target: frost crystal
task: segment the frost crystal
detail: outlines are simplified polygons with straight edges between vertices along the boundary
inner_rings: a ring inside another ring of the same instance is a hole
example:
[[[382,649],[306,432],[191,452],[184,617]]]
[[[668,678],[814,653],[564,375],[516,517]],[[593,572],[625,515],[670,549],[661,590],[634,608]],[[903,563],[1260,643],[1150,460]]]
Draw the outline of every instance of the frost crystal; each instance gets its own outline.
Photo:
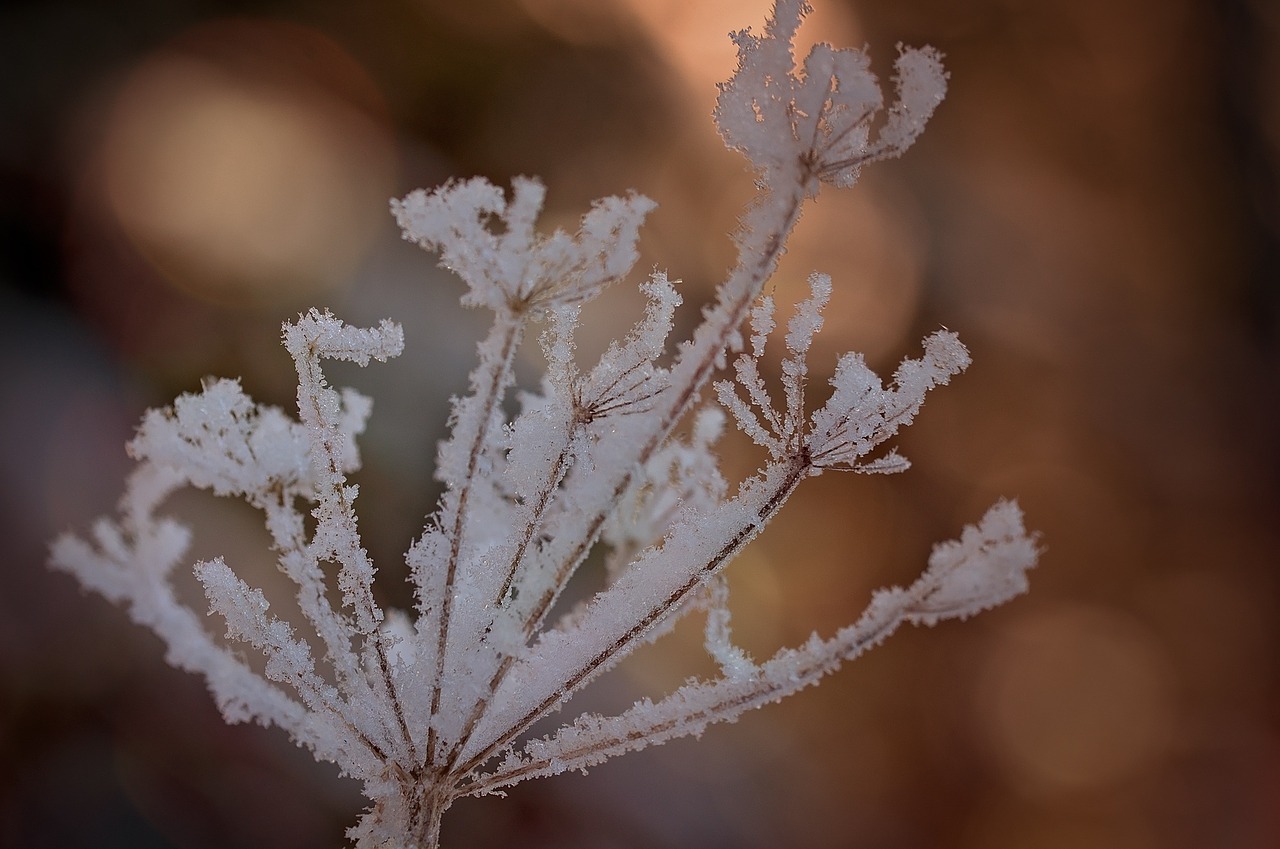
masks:
[[[586,369],[574,360],[580,306],[631,272],[640,225],[653,202],[634,194],[600,200],[583,218],[578,232],[540,235],[534,226],[546,191],[533,179],[516,179],[510,198],[481,177],[411,194],[391,207],[407,238],[434,252],[467,284],[463,302],[494,313],[465,396],[455,401],[450,436],[439,447],[437,470],[445,495],[406,555],[417,604],[412,611],[382,610],[373,597],[374,567],[362,545],[350,474],[360,467],[356,444],[371,408],[366,397],[327,385],[323,364],[335,359],[364,364],[401,354],[400,327],[356,328],[316,309],[284,326],[284,343],[298,370],[297,418],[247,398],[236,381],[217,380],[146,416],[128,450],[138,462],[114,519],[99,520],[87,539],[67,534],[54,544],[51,560],[162,636],[172,664],[204,675],[227,720],[273,723],[362,783],[373,806],[350,834],[359,847],[435,847],[443,812],[460,796],[486,794],[528,778],[587,768],[618,754],[693,733],[807,686],[881,641],[900,625],[966,617],[1022,593],[1038,552],[1015,504],[1001,501],[956,541],[939,545],[915,584],[878,592],[858,622],[758,662],[732,642],[725,567],[777,513],[801,481],[830,469],[886,473],[906,469],[906,459],[881,447],[914,418],[928,393],[968,367],[968,352],[951,331],[934,332],[885,385],[855,353],[840,357],[826,397],[811,404],[807,357],[834,287],[819,273],[785,327],[781,386],[771,390],[758,365],[776,326],[774,302],[760,296],[805,202],[825,184],[851,186],[864,163],[898,154],[913,141],[944,94],[945,74],[933,50],[902,50],[897,63],[898,97],[873,141],[870,128],[883,99],[863,53],[817,45],[797,70],[791,42],[807,5],[780,0],[762,35],[739,32],[740,69],[722,88],[716,115],[725,142],[746,155],[760,176],[760,192],[735,240],[740,254],[692,337],[665,359],[680,295],[661,272],[640,285],[649,305],[632,330]],[[179,601],[169,579],[187,550],[188,531],[157,512],[168,495],[183,485],[241,498],[262,512],[281,571],[293,581],[306,633],[272,615],[268,599],[221,558],[194,564],[210,608],[225,624],[226,640],[206,630],[205,618]],[[544,737],[530,740],[529,729],[626,656],[693,611],[705,612],[705,648],[722,673],[613,716],[584,715]],[[767,462],[731,492],[712,451],[727,416],[701,400],[709,387],[730,419],[768,453]],[[571,577],[597,544],[608,548],[609,585],[558,622],[548,617]],[[520,413],[508,420],[503,402],[514,386],[513,357],[537,326],[549,368],[540,387],[522,392]],[[228,643],[247,642],[266,657],[261,675]]]

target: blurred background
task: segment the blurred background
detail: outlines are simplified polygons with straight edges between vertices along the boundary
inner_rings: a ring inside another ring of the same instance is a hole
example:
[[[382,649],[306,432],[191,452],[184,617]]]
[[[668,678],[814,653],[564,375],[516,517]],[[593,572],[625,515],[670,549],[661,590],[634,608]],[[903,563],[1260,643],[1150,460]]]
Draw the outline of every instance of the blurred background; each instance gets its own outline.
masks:
[[[999,496],[1017,496],[1046,549],[1029,595],[972,621],[904,632],[821,685],[729,725],[579,774],[517,786],[506,799],[462,800],[446,818],[445,845],[477,847],[744,847],[1023,849],[1280,846],[1280,457],[1277,452],[1280,369],[1280,8],[1263,0],[901,0],[895,3],[818,0],[800,40],[869,47],[879,74],[889,77],[896,43],[933,44],[946,54],[952,90],[920,142],[901,160],[875,165],[853,191],[826,191],[805,214],[773,289],[785,311],[813,268],[832,273],[837,291],[812,361],[816,387],[842,350],[861,349],[883,374],[941,324],[958,331],[975,355],[971,370],[933,398],[899,444],[915,468],[894,478],[829,475],[811,482],[730,571],[736,636],[758,657],[853,621],[876,586],[911,581],[935,541],[953,537]],[[461,286],[398,236],[386,199],[457,176],[541,175],[550,190],[543,225],[572,227],[593,198],[635,189],[660,201],[644,232],[640,273],[655,265],[683,280],[685,333],[734,256],[728,236],[753,188],[743,159],[722,149],[710,118],[716,87],[737,61],[728,31],[763,24],[765,0],[414,0],[235,2],[7,2],[0,14],[0,531],[0,845],[16,847],[337,847],[363,805],[359,789],[270,729],[224,725],[199,680],[165,666],[159,641],[43,563],[50,538],[111,511],[129,464],[122,447],[143,410],[198,388],[203,375],[238,376],[256,399],[290,407],[294,372],[278,341],[280,322],[315,304],[359,324],[390,316],[406,325],[406,355],[389,364],[333,374],[374,397],[359,504],[366,543],[383,573],[383,603],[407,605],[402,553],[438,497],[430,471],[451,393],[462,392],[484,316],[456,309]],[[586,705],[613,710],[707,672],[694,622],[583,696]],[[196,495],[173,506],[198,521],[194,558],[220,552],[255,583],[276,580],[251,513]],[[586,350],[624,330],[640,300],[624,285],[588,317]],[[726,439],[727,471],[748,474],[760,460],[742,440]]]

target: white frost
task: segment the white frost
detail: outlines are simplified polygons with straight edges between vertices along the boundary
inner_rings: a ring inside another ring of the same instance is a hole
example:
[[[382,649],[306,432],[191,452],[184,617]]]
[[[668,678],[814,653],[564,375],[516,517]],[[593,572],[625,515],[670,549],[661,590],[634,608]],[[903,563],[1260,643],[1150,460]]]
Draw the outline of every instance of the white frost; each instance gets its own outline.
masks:
[[[640,286],[647,306],[630,331],[590,365],[578,365],[574,335],[587,301],[632,273],[640,227],[654,203],[634,192],[596,201],[573,234],[536,228],[546,191],[534,178],[514,179],[510,195],[482,178],[453,182],[391,202],[405,238],[433,252],[466,283],[462,303],[492,310],[493,326],[479,343],[468,391],[454,401],[449,435],[438,448],[436,475],[444,494],[406,554],[415,610],[383,610],[374,594],[378,574],[359,532],[358,440],[372,409],[370,399],[327,382],[324,364],[334,358],[362,365],[400,355],[405,340],[397,324],[356,328],[319,309],[283,326],[284,343],[298,374],[297,415],[252,401],[235,380],[215,380],[146,415],[128,450],[138,462],[115,517],[99,520],[85,537],[67,534],[52,545],[52,564],[116,603],[165,640],[169,662],[204,676],[227,720],[272,723],[361,782],[374,806],[350,833],[359,848],[437,845],[440,815],[459,796],[484,794],[528,778],[587,768],[615,755],[690,734],[806,687],[889,636],[899,625],[970,616],[1023,592],[1039,551],[1015,504],[1001,501],[957,540],[937,546],[923,575],[908,587],[878,591],[857,623],[757,662],[733,641],[726,569],[805,480],[826,471],[901,472],[908,463],[886,444],[918,414],[927,394],[967,368],[970,356],[953,332],[927,336],[923,356],[904,360],[887,386],[856,353],[840,356],[824,400],[810,402],[809,358],[828,303],[840,296],[830,276],[817,273],[780,334],[772,298],[762,296],[804,204],[823,184],[850,186],[865,163],[899,154],[915,139],[945,93],[946,75],[933,49],[901,49],[896,67],[897,99],[872,135],[884,100],[865,53],[817,44],[797,67],[793,39],[808,6],[800,0],[779,0],[762,34],[736,33],[740,68],[721,88],[715,117],[727,146],[745,154],[760,175],[760,192],[735,239],[740,255],[688,340],[670,344],[681,298],[676,285],[656,269]],[[213,620],[179,601],[170,578],[186,558],[190,531],[160,512],[169,494],[186,485],[245,501],[261,512],[280,571],[294,584],[297,622],[275,617],[268,597],[221,558],[195,564]],[[704,646],[720,673],[612,716],[584,715],[535,740],[528,730],[636,649],[662,637],[683,615],[704,613]],[[714,447],[730,419],[767,454],[760,470],[733,486],[723,477]],[[552,615],[567,585],[596,547],[606,548],[607,580],[597,594],[556,620]],[[530,338],[540,340],[549,368],[536,386],[517,387],[514,359]],[[786,349],[776,382],[762,358],[777,335]],[[244,644],[264,655],[262,674],[240,657]]]

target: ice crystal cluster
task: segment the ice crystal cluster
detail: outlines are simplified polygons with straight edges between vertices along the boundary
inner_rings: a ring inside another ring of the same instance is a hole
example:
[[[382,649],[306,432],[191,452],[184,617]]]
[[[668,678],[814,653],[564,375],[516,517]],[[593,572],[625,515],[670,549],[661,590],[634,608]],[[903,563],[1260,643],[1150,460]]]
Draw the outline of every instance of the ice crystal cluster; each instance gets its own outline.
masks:
[[[641,284],[648,305],[629,333],[586,369],[575,360],[574,335],[582,305],[631,272],[640,227],[653,202],[635,194],[601,200],[584,216],[577,235],[534,230],[545,189],[534,179],[515,180],[510,195],[481,178],[456,182],[391,203],[405,237],[432,252],[467,285],[462,302],[494,314],[465,396],[454,400],[450,436],[439,445],[437,475],[445,494],[406,554],[416,602],[412,611],[383,610],[374,599],[375,568],[362,545],[355,506],[356,441],[371,410],[367,398],[325,382],[326,360],[379,361],[401,354],[403,339],[397,324],[358,329],[316,309],[285,325],[282,338],[298,372],[297,417],[250,400],[234,380],[216,380],[145,416],[129,450],[137,462],[116,518],[99,520],[87,538],[66,535],[54,545],[52,562],[129,612],[165,640],[171,664],[203,675],[227,720],[272,723],[364,785],[371,807],[349,834],[359,847],[435,847],[444,810],[458,797],[490,793],[522,780],[590,767],[613,756],[689,734],[800,690],[885,638],[901,624],[969,616],[1024,591],[1037,551],[1013,502],[999,502],[955,541],[937,546],[923,574],[911,586],[878,591],[857,623],[757,663],[731,641],[724,569],[807,479],[829,470],[898,472],[908,463],[883,445],[916,415],[928,392],[966,368],[970,357],[953,332],[936,331],[885,385],[855,353],[840,357],[829,386],[814,400],[805,361],[833,286],[825,274],[811,276],[808,296],[776,333],[774,301],[761,296],[805,203],[825,185],[848,187],[868,162],[898,155],[913,142],[944,95],[946,74],[932,49],[902,49],[896,63],[897,101],[887,110],[864,53],[817,45],[797,68],[791,42],[807,7],[801,0],[779,0],[762,34],[736,33],[740,68],[721,88],[715,117],[724,140],[754,166],[759,190],[736,235],[738,257],[690,340],[669,344],[679,293],[661,272]],[[272,615],[266,598],[221,558],[194,564],[215,620],[179,601],[170,579],[188,544],[188,529],[157,512],[170,493],[187,486],[243,499],[262,512],[280,570],[294,583],[306,633]],[[611,716],[584,714],[545,736],[530,740],[529,729],[634,650],[694,610],[705,618],[705,647],[722,672]],[[729,419],[768,453],[762,469],[733,488],[721,476],[711,447]],[[607,550],[608,586],[569,612],[552,616],[564,587],[596,545]],[[503,400],[514,391],[513,357],[533,339],[549,363],[542,384],[519,393],[519,413],[508,421]],[[759,364],[767,343],[780,335],[786,348],[779,385],[770,390]],[[248,642],[266,658],[254,667],[235,644]]]

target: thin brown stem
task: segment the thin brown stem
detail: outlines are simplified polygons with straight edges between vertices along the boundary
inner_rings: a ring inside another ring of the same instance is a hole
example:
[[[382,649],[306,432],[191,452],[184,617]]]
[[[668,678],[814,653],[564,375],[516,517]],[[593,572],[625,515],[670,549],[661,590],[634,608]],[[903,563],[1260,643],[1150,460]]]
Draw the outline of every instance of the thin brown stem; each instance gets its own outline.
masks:
[[[520,340],[523,321],[519,316],[499,315],[494,331],[501,334],[500,351],[494,362],[487,382],[483,385],[479,414],[475,419],[475,431],[471,436],[465,472],[457,491],[452,523],[448,528],[450,548],[445,568],[444,588],[440,599],[441,609],[437,639],[436,662],[431,690],[430,716],[426,757],[429,762],[435,757],[436,739],[435,720],[439,713],[446,660],[446,651],[453,609],[453,590],[461,557],[468,501],[488,431],[488,425],[508,383],[514,354]]]
[[[493,791],[553,771],[552,762],[571,763],[587,758],[599,760],[692,733],[709,724],[733,719],[745,711],[777,700],[810,684],[830,672],[835,664],[855,658],[883,641],[903,623],[905,608],[866,622],[834,638],[784,679],[757,680],[747,687],[725,687],[722,696],[701,709],[645,724],[633,723],[626,730],[612,737],[592,740],[576,748],[557,750],[553,758],[537,758],[505,770],[501,769],[461,785],[458,789],[459,795],[471,795]]]
[[[804,449],[792,457],[786,474],[749,522],[743,523],[707,562],[660,601],[650,606],[647,612],[611,643],[586,662],[560,687],[544,698],[509,728],[453,772],[460,775],[475,769],[553,709],[568,700],[587,682],[621,656],[659,620],[682,605],[692,593],[736,555],[778,511],[801,481],[812,474],[813,465]]]

